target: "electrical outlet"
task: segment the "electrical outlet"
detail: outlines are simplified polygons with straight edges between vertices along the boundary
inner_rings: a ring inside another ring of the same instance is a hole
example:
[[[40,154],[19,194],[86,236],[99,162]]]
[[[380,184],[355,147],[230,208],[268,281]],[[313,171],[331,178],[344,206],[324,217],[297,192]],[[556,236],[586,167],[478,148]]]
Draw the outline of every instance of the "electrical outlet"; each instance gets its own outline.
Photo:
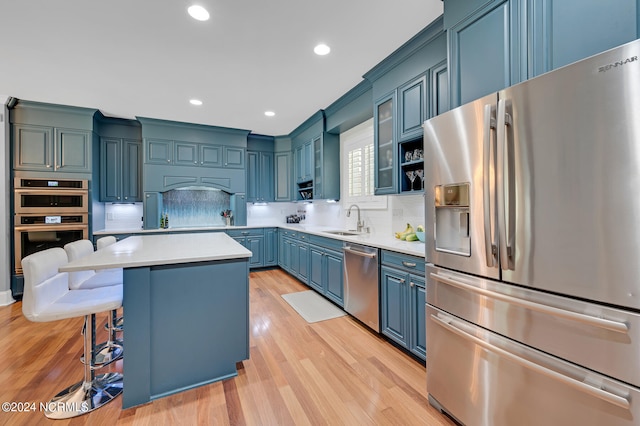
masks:
[[[392,217],[397,218],[402,218],[403,216],[403,210],[401,209],[393,209],[392,212]]]
[[[108,212],[107,215],[107,220],[114,220],[114,214],[112,212]]]

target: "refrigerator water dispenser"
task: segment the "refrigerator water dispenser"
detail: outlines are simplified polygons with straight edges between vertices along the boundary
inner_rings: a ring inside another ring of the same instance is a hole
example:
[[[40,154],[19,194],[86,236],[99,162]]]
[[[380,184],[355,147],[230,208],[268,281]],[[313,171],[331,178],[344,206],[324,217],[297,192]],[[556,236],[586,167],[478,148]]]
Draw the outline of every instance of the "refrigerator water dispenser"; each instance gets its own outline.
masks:
[[[469,183],[458,183],[460,184],[440,185],[435,187],[435,238],[436,250],[443,252],[465,256],[470,256],[471,240],[470,242],[469,199]]]

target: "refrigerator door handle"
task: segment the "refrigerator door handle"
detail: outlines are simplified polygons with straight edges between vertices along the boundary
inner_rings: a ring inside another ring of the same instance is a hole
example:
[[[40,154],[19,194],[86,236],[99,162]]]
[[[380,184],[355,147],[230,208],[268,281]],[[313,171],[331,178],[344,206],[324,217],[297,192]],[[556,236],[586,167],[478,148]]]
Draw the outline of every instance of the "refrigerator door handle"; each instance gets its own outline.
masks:
[[[510,158],[509,141],[507,135],[513,135],[511,127],[513,123],[510,115],[507,111],[507,100],[501,98],[498,102],[497,132],[497,171],[496,175],[497,185],[498,217],[498,221],[500,225],[499,236],[499,252],[502,268],[508,270],[514,270],[515,245],[514,244],[514,228],[515,228],[513,208],[515,194],[513,183],[513,170]],[[506,131],[508,127],[510,131]]]
[[[629,329],[627,323],[600,318],[565,310],[542,304],[518,298],[486,289],[467,284],[451,277],[446,277],[437,273],[432,272],[430,275],[432,279],[461,289],[494,299],[502,301],[534,311],[556,317],[578,322],[590,326],[604,329],[620,333],[627,334]]]
[[[495,199],[495,179],[492,185],[492,178],[494,178],[495,168],[496,139],[495,135],[496,125],[496,119],[495,117],[496,109],[495,105],[489,104],[484,105],[483,138],[483,205],[484,227],[485,252],[486,264],[489,268],[499,265],[497,256],[498,252],[497,242],[495,238],[497,230],[497,221]],[[492,152],[494,156],[492,159]],[[492,225],[492,218],[494,222]]]
[[[530,361],[490,343],[482,339],[470,334],[455,325],[457,321],[450,317],[438,313],[437,315],[431,314],[431,318],[435,323],[465,339],[469,340],[488,351],[492,352],[498,355],[533,371],[551,378],[568,386],[626,410],[630,410],[630,403],[628,399],[588,384],[552,370],[534,362]]]

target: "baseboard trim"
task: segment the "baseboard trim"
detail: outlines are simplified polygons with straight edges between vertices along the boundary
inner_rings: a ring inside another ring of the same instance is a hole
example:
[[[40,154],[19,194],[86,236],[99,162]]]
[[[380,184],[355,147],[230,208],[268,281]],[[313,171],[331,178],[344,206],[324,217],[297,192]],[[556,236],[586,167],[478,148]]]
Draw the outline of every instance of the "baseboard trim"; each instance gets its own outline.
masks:
[[[7,306],[17,301],[12,297],[12,295],[11,290],[5,290],[7,291],[0,292],[0,306]]]

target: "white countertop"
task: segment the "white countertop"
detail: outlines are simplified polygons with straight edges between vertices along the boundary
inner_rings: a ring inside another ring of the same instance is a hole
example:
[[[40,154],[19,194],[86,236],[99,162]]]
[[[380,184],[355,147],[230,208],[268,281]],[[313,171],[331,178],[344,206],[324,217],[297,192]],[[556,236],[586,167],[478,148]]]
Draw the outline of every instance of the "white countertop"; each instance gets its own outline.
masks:
[[[129,237],[79,259],[70,262],[58,269],[62,272],[161,265],[244,258],[248,258],[252,256],[251,252],[226,234],[221,232],[212,233],[185,233],[153,235],[138,235]]]
[[[412,242],[402,241],[397,239],[390,235],[384,235],[373,233],[363,233],[356,236],[343,236],[326,233],[328,231],[340,229],[334,227],[300,224],[279,224],[274,225],[237,226],[201,227],[159,229],[140,230],[142,229],[114,230],[106,230],[94,232],[95,236],[106,235],[129,234],[139,234],[163,232],[180,234],[181,233],[208,231],[224,231],[236,229],[266,228],[273,227],[312,234],[324,237],[361,244],[411,255],[425,258],[425,244],[418,241]]]
[[[425,244],[419,241],[411,242],[404,241],[397,239],[392,236],[380,235],[373,233],[361,233],[355,236],[347,236],[330,234],[326,231],[337,230],[341,230],[333,227],[298,224],[281,224],[278,228],[291,230],[340,240],[369,246],[416,256],[425,258]]]

